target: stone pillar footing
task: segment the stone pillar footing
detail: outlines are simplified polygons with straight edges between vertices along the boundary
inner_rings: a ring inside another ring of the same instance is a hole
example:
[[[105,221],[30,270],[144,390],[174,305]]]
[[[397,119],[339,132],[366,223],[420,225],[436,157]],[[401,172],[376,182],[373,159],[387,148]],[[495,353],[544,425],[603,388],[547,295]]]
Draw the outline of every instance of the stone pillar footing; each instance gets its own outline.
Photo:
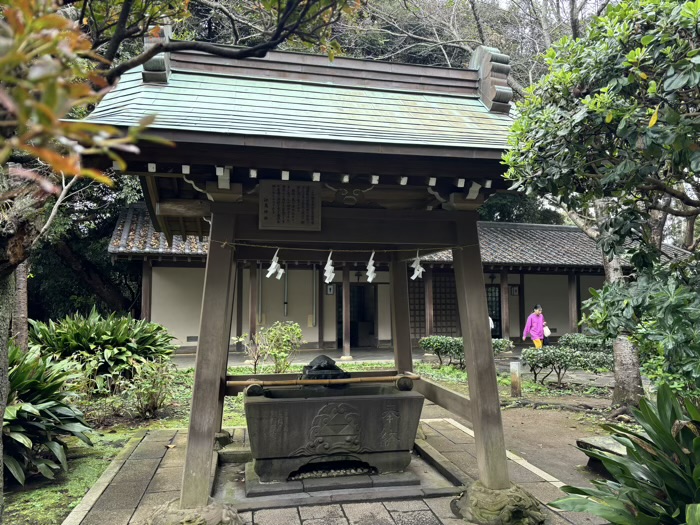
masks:
[[[344,355],[340,357],[341,362],[342,361],[353,361],[353,357],[350,355]]]
[[[209,506],[192,509],[180,509],[179,504],[179,499],[174,499],[166,504],[156,507],[150,515],[143,523],[145,525],[180,525],[184,524],[201,525],[244,525],[242,520],[233,506],[209,500]]]
[[[480,525],[544,525],[546,521],[546,514],[542,512],[538,501],[519,486],[513,485],[508,489],[495,490],[486,488],[481,482],[475,481],[462,496],[452,501],[452,509],[454,513],[462,517],[468,522]]]

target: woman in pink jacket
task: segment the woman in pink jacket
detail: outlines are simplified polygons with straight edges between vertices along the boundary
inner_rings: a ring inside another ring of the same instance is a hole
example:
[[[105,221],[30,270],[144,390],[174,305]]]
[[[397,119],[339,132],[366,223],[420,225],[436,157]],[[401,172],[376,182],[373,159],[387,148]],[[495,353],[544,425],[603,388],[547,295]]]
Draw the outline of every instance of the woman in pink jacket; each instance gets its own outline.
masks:
[[[547,324],[542,313],[542,307],[538,303],[533,309],[533,313],[529,314],[523,334],[523,341],[526,341],[527,337],[530,336],[536,348],[542,348],[544,337],[544,326]]]

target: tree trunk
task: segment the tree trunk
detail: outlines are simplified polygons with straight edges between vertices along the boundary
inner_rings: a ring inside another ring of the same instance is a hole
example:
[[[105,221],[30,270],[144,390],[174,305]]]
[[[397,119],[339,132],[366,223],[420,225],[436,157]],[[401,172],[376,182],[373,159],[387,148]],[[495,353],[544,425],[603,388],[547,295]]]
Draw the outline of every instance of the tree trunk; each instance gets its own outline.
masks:
[[[615,384],[612,401],[612,405],[633,406],[638,406],[640,400],[643,395],[643,390],[641,381],[640,364],[638,352],[627,334],[620,334],[616,338],[613,344],[614,360],[614,370]]]
[[[613,346],[615,368],[614,373],[615,382],[612,405],[637,406],[643,394],[640,367],[640,362],[638,350],[631,341],[628,334],[619,333],[614,341]],[[610,261],[604,255],[603,262],[606,282],[612,284],[621,281],[624,277],[621,259],[615,255]],[[601,199],[594,204],[599,225],[607,214],[607,203]]]
[[[25,261],[16,267],[15,274],[16,287],[15,296],[15,311],[12,320],[12,335],[17,346],[25,352],[28,350],[28,286],[29,262]]]
[[[81,279],[85,285],[95,292],[98,297],[103,300],[110,309],[116,312],[127,312],[130,307],[131,301],[122,294],[121,290],[112,283],[105,279],[97,267],[89,261],[74,252],[67,243],[61,241],[55,244],[54,248],[56,252],[69,266],[74,271],[75,275]]]
[[[0,420],[4,419],[4,414],[7,402],[8,390],[8,349],[10,326],[14,302],[15,279],[13,274],[9,275],[0,276]],[[4,507],[4,476],[0,474],[0,525],[3,521]],[[2,439],[0,439],[0,465],[2,465],[3,449]],[[2,469],[4,474],[4,465]]]
[[[638,406],[640,399],[643,395],[639,354],[637,349],[630,340],[629,335],[621,333],[613,341],[614,366],[614,375],[615,383],[612,402],[613,405]],[[621,261],[618,256],[609,261],[604,256],[604,265],[606,282],[611,284],[622,280],[623,274]]]
[[[649,226],[651,241],[657,249],[661,249],[664,237],[664,231],[668,218],[668,212],[657,210],[650,210]],[[661,199],[660,204],[662,206],[669,206],[671,199],[669,195]]]
[[[686,217],[684,228],[684,234],[683,247],[688,250],[693,249],[695,242],[695,227],[698,216]]]

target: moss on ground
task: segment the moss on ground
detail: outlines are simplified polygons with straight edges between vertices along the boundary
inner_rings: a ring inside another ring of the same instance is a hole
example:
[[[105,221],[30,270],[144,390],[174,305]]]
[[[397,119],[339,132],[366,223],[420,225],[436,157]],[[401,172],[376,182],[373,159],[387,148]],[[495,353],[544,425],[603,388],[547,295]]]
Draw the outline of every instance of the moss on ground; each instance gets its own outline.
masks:
[[[54,480],[47,480],[38,476],[31,478],[24,487],[14,486],[6,488],[4,522],[10,525],[60,525],[65,518],[94,484],[133,433],[133,429],[122,429],[118,431],[90,435],[95,446],[89,447],[76,439],[69,440],[68,462],[69,472],[59,472]]]

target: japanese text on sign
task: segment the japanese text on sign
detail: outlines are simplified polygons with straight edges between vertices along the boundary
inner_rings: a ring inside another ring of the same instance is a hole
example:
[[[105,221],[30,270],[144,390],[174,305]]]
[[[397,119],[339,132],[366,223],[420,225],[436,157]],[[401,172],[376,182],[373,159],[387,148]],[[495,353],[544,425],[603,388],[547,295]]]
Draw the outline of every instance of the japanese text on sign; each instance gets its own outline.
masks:
[[[321,231],[321,198],[319,185],[314,183],[300,182],[262,180],[260,184],[259,217],[259,229],[264,230],[282,230]]]

